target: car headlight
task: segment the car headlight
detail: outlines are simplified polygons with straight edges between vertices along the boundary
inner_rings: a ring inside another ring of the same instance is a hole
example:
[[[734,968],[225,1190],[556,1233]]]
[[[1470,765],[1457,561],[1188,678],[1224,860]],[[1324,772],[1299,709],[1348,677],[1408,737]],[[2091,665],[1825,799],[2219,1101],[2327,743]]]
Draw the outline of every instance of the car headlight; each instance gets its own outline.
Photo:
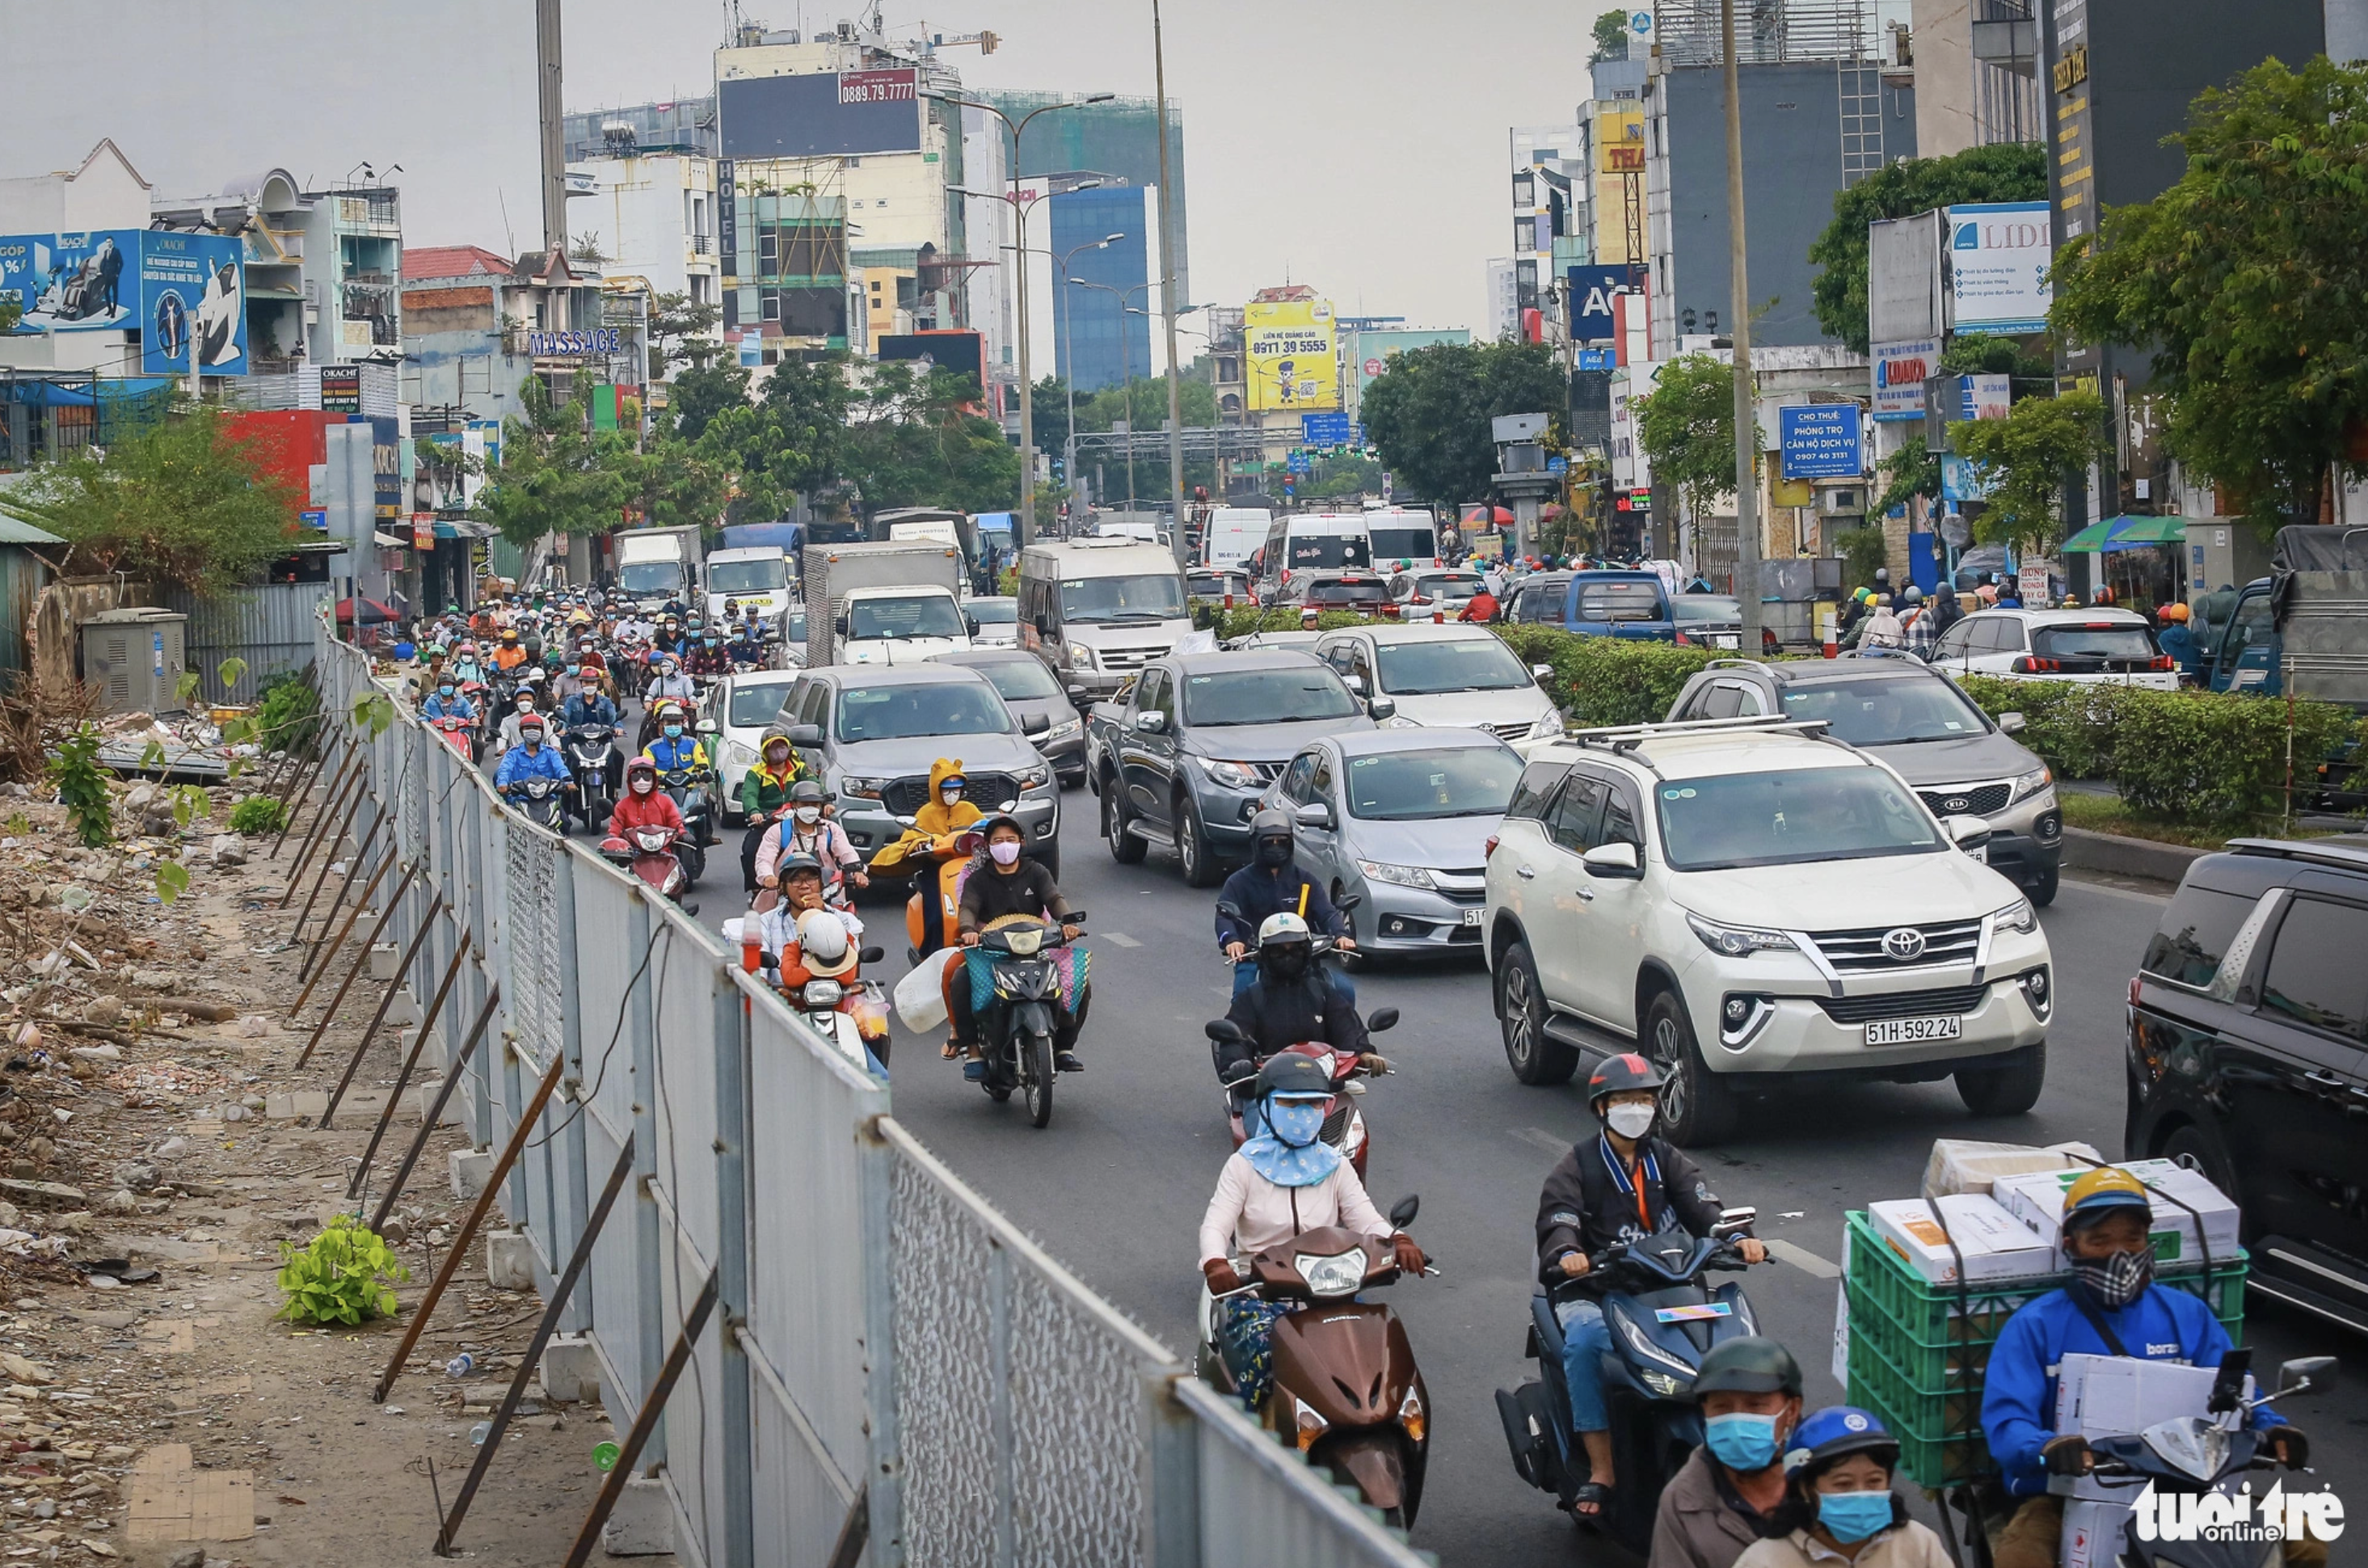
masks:
[[[889,779],[843,775],[838,787],[838,793],[855,798],[877,801],[882,799]]]
[[[1360,1248],[1336,1255],[1323,1256],[1294,1254],[1293,1264],[1312,1293],[1318,1297],[1336,1297],[1354,1294],[1363,1285],[1367,1258],[1364,1250]]]
[[[726,740],[722,748],[720,760],[723,766],[729,767],[753,767],[759,759],[754,747],[735,740]]]
[[[1058,741],[1081,733],[1083,726],[1082,720],[1074,719],[1055,724],[1043,738],[1047,741]]]
[[[1551,709],[1532,725],[1530,739],[1540,739],[1563,733],[1565,728],[1563,717],[1558,710]]]
[[[1368,880],[1419,889],[1435,891],[1436,885],[1429,872],[1422,868],[1359,859],[1356,863],[1361,872]]]
[[[1795,944],[1781,931],[1719,925],[1690,913],[1686,916],[1689,926],[1704,946],[1722,956],[1740,958],[1760,951],[1794,949]]]
[[[1380,727],[1386,729],[1404,729],[1423,727],[1420,721],[1401,713],[1393,713],[1389,718],[1382,722]]]
[[[2052,769],[2044,766],[2038,769],[2021,776],[2014,781],[2011,799],[2016,801],[2023,801],[2048,788],[2052,782]]]
[[[1996,913],[1992,917],[1996,930],[2029,934],[2035,930],[2038,923],[2035,909],[2028,899],[2019,899],[2012,904]]]
[[[1225,787],[1239,790],[1258,788],[1262,780],[1256,769],[1248,765],[1232,760],[1212,760],[1204,764],[1212,781]]]
[[[1021,790],[1042,788],[1050,778],[1050,769],[1042,764],[1016,771],[1011,775],[1015,783]]]
[[[1098,667],[1093,649],[1081,643],[1071,643],[1069,650],[1069,663],[1073,668],[1092,670]]]

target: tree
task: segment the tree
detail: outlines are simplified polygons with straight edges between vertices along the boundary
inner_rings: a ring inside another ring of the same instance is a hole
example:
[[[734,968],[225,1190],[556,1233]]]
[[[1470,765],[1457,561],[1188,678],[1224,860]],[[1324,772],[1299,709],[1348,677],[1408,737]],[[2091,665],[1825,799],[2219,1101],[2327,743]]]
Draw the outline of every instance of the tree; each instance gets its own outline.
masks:
[[[1691,519],[1697,522],[1710,515],[1719,498],[1733,494],[1736,481],[1735,382],[1732,363],[1698,353],[1675,359],[1664,367],[1654,392],[1636,402],[1637,439],[1656,481],[1669,483],[1679,496]]]
[[[1499,415],[1545,412],[1554,416],[1549,438],[1559,441],[1568,401],[1566,382],[1553,350],[1544,345],[1488,343],[1428,346],[1395,356],[1365,391],[1360,409],[1370,441],[1405,492],[1438,505],[1452,506],[1486,497],[1497,464],[1490,421]]]
[[[1629,39],[1629,13],[1622,8],[1600,12],[1592,26],[1593,48],[1589,64],[1626,57]]]
[[[2193,475],[2220,483],[2261,523],[2316,518],[2333,466],[2349,461],[2368,417],[2368,68],[2335,65],[2320,55],[2297,73],[2271,59],[2246,73],[2232,88],[2201,94],[2178,141],[2188,159],[2180,179],[2154,199],[2106,212],[2092,249],[2068,247],[2056,260],[2052,325],[2070,340],[2153,348],[2153,392],[2167,412],[2163,444]]]
[[[595,231],[587,231],[575,236],[568,244],[567,254],[570,260],[600,265],[611,258],[604,253],[599,234]]]
[[[653,380],[662,379],[672,364],[680,363],[695,369],[706,367],[723,355],[725,346],[707,335],[722,318],[719,303],[691,301],[686,293],[660,293],[651,302],[647,331],[650,347],[650,375]]]
[[[841,358],[816,360],[785,358],[770,371],[756,402],[723,405],[713,413],[697,437],[696,449],[729,476],[732,490],[731,518],[736,522],[768,522],[780,517],[801,494],[810,497],[845,475],[840,460],[846,423],[853,400]]]
[[[2044,356],[2026,354],[2015,339],[1983,334],[1964,334],[1951,339],[1941,353],[1938,373],[1942,375],[2002,374],[2009,376],[2013,397],[2054,394],[2054,362]],[[1919,432],[1897,451],[1881,460],[1877,470],[1886,483],[1868,514],[1877,518],[1918,494],[1932,502],[1941,499],[1943,477],[1940,454],[1927,451]]]
[[[1975,147],[1946,158],[1906,160],[1884,166],[1834,196],[1834,219],[1810,249],[1807,258],[1820,269],[1814,285],[1814,307],[1823,331],[1861,354],[1869,352],[1868,226],[1873,221],[1907,217],[1936,208],[1963,203],[2042,200],[2046,198],[2045,149],[2038,143],[1998,143]]]
[[[157,585],[206,593],[234,585],[290,548],[304,494],[269,463],[256,438],[235,435],[219,404],[175,403],[165,417],[111,442],[37,471],[32,480],[10,494],[11,509],[68,541],[60,567],[65,575],[122,574]]]
[[[700,365],[680,374],[669,384],[668,409],[677,433],[686,441],[698,442],[713,418],[726,408],[746,406],[750,377],[746,369],[735,364]]]
[[[1068,436],[1068,389],[1066,381],[1048,374],[1035,383],[1030,394],[1034,437],[1040,450],[1056,457],[1064,453]]]
[[[862,511],[867,517],[891,506],[928,506],[974,512],[1013,510],[1019,504],[1020,457],[996,425],[977,413],[983,396],[976,378],[933,368],[922,376],[910,363],[885,363],[872,369],[848,410],[843,452],[845,476],[860,491]]]
[[[13,293],[0,294],[0,335],[12,332],[22,314],[22,304],[20,297]]]
[[[523,550],[545,535],[596,533],[618,527],[629,489],[611,450],[606,452],[591,430],[589,373],[579,372],[567,402],[555,403],[539,378],[528,377],[519,389],[524,413],[505,423],[501,465],[479,496],[472,515],[496,528],[507,541]]]
[[[1135,494],[1142,498],[1164,499],[1169,493],[1167,450],[1165,439],[1151,439],[1166,430],[1167,413],[1166,377],[1144,375],[1122,385],[1107,388],[1078,399],[1077,429],[1080,436],[1113,430],[1121,420],[1146,438],[1135,450],[1133,463]],[[1179,405],[1185,428],[1206,427],[1216,424],[1214,392],[1208,380],[1179,374]],[[1090,460],[1103,464],[1106,472],[1124,470],[1125,459],[1121,449],[1091,447],[1080,443],[1078,461],[1082,467]],[[1188,455],[1185,464],[1185,488],[1215,483],[1213,460]],[[1043,439],[1043,424],[1037,426],[1040,446]],[[1119,494],[1117,481],[1112,481],[1110,494]]]
[[[1950,426],[1953,446],[1973,466],[1975,478],[1987,492],[1987,506],[1973,522],[1974,534],[1984,543],[2007,543],[2036,552],[2050,552],[2062,542],[2061,506],[2067,481],[2110,449],[2104,402],[2097,393],[2079,390],[2056,397],[2029,397],[2014,403],[2006,420],[1960,422]]]
[[[634,512],[644,525],[666,527],[690,525],[712,528],[721,520],[730,496],[728,475],[721,465],[669,432],[638,450],[630,437],[611,433],[601,437],[597,460],[618,475],[623,506]]]

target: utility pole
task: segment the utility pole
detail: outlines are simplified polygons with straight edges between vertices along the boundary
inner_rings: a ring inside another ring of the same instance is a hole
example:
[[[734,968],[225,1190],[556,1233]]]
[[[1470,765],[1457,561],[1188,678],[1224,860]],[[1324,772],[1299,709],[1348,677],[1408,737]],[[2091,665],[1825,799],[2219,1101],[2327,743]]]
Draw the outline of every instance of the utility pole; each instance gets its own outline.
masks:
[[[1163,307],[1167,360],[1167,440],[1171,483],[1171,542],[1178,566],[1189,564],[1190,552],[1185,517],[1179,371],[1178,362],[1178,310],[1167,98],[1165,88],[1164,49],[1159,0],[1152,0],[1155,42],[1155,85],[1159,156],[1160,246]],[[1133,433],[1130,427],[1130,453]]]
[[[563,131],[561,0],[535,0],[541,203],[544,251],[564,246],[567,240],[566,190],[567,186]]]
[[[1761,597],[1756,462],[1755,400],[1750,358],[1750,321],[1746,241],[1746,210],[1735,12],[1736,0],[1722,0],[1722,16],[1728,210],[1731,239],[1731,294],[1736,489],[1736,580],[1734,587],[1740,609],[1738,648],[1743,657],[1755,658],[1761,653]]]

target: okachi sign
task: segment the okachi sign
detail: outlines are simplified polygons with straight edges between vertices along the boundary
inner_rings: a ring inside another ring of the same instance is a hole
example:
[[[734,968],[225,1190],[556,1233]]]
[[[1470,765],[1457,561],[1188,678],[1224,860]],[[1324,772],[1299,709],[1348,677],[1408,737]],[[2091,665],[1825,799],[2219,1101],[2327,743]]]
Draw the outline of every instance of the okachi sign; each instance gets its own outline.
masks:
[[[0,236],[0,295],[15,295],[21,311],[16,335],[114,330],[141,333],[141,371],[152,375],[186,374],[194,354],[202,374],[244,375],[249,370],[241,244],[236,237],[166,231],[117,230]]]

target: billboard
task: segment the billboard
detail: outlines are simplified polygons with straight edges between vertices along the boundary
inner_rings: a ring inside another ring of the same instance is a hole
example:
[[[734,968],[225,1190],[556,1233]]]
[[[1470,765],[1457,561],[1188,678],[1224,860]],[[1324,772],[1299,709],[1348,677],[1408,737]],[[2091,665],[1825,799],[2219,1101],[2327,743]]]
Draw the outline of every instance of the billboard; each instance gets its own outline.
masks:
[[[139,328],[138,259],[143,231],[123,230],[0,237],[0,291],[17,296],[23,313],[15,330],[18,335],[84,330],[127,330]]]
[[[1614,342],[1618,335],[1617,310],[1613,302],[1618,296],[1637,291],[1631,279],[1630,268],[1623,266],[1573,266],[1566,269],[1571,338],[1575,343]]]
[[[14,332],[20,335],[97,330],[139,331],[142,335],[141,369],[143,374],[188,373],[193,347],[203,373],[234,375],[247,372],[242,242],[236,237],[158,231],[116,230],[0,237],[0,294],[15,295],[23,312]]]
[[[1864,473],[1859,408],[1855,403],[1784,405],[1779,411],[1783,472],[1788,479],[1857,478]]]
[[[1889,422],[1918,420],[1924,417],[1924,381],[1939,372],[1941,344],[1936,336],[1896,342],[1879,342],[1872,345],[1873,408],[1874,420]]]
[[[902,361],[924,362],[938,369],[972,377],[984,388],[986,382],[986,360],[983,334],[971,329],[927,329],[905,335],[887,334],[880,336],[877,358],[881,362]]]
[[[2052,259],[2050,210],[2046,202],[1959,205],[1948,209],[1948,257],[1955,331],[2020,335],[2044,331],[2053,291],[2045,275]]]
[[[922,147],[922,114],[915,69],[726,79],[717,84],[722,156],[727,159],[752,160],[916,152]]]
[[[1622,266],[1645,263],[1644,255],[1632,255],[1629,242],[1632,215],[1640,239],[1644,229],[1644,188],[1645,162],[1645,117],[1641,104],[1598,111],[1591,125],[1594,248],[1597,261]],[[1636,202],[1633,215],[1630,210],[1630,197]]]
[[[1252,302],[1246,307],[1244,338],[1247,350],[1249,407],[1253,410],[1322,411],[1338,408],[1340,400],[1336,358],[1334,309],[1328,301],[1286,301]]]
[[[1350,347],[1357,358],[1356,370],[1360,393],[1387,369],[1390,360],[1401,354],[1433,346],[1466,346],[1472,341],[1469,329],[1383,329],[1357,331],[1350,340]]]

